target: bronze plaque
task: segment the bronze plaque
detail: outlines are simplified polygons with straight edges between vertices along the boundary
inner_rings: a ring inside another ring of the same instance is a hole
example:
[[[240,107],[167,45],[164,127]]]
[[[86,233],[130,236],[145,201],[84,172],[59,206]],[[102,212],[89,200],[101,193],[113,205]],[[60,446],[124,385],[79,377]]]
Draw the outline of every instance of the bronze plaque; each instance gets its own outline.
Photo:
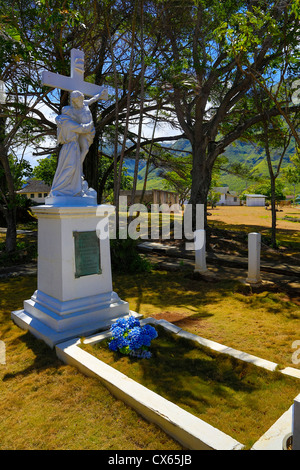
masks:
[[[77,278],[88,275],[101,274],[100,247],[99,240],[97,236],[96,231],[90,231],[80,232],[77,231],[73,232],[75,247],[75,277]]]

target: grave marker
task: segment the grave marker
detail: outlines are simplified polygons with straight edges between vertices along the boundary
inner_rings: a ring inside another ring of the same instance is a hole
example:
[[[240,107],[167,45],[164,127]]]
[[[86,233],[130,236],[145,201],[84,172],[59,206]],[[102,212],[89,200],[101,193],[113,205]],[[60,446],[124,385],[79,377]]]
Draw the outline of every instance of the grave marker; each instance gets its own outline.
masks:
[[[194,271],[199,273],[204,274],[208,272],[206,264],[206,234],[205,230],[201,229],[194,231],[195,237],[195,269]]]
[[[101,223],[107,234],[109,221],[107,214],[111,211],[112,206],[97,205],[96,191],[87,187],[82,174],[82,161],[94,137],[92,117],[88,107],[93,101],[107,97],[107,90],[84,81],[84,52],[75,49],[71,50],[71,76],[67,77],[45,71],[42,78],[43,84],[71,91],[71,105],[63,108],[61,115],[56,118],[59,131],[58,140],[62,147],[56,172],[50,193],[43,206],[36,206],[33,210],[38,220],[38,286],[31,299],[25,300],[22,310],[12,312],[12,320],[23,329],[30,330],[33,335],[43,340],[53,348],[57,343],[76,337],[85,336],[97,330],[109,328],[114,319],[129,314],[129,304],[121,300],[112,287],[112,281],[109,237],[97,237],[97,226]],[[88,100],[84,100],[84,95],[93,96]],[[81,140],[87,135],[92,138]]]
[[[256,285],[261,283],[260,270],[260,264],[261,242],[261,234],[253,232],[248,235],[248,276],[246,282],[252,284],[256,284]]]

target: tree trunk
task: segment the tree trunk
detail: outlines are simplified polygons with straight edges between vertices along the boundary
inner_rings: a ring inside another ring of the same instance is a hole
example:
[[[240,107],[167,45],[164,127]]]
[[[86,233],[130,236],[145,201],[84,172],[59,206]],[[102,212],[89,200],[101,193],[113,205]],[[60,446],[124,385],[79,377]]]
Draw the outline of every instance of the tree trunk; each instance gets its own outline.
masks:
[[[99,204],[101,204],[104,193],[105,185],[109,176],[114,170],[115,162],[113,161],[103,174],[99,182],[98,191],[98,196]],[[100,164],[101,166],[101,161]]]
[[[196,208],[197,204],[204,204],[204,225],[205,231],[207,228],[207,199],[210,187],[213,164],[208,164],[207,160],[207,156],[204,149],[200,147],[197,148],[193,147],[193,157],[192,180],[191,195],[189,203],[192,205],[192,212],[193,216],[192,223],[193,230],[197,229],[196,228]]]
[[[144,200],[145,193],[147,186],[147,182],[148,178],[149,170],[150,163],[151,153],[149,153],[148,156],[145,169],[145,173],[143,185],[142,191],[140,199],[140,204],[143,204]]]
[[[276,200],[275,187],[276,181],[272,174],[271,176],[270,174],[271,182],[271,210],[272,216],[271,235],[271,246],[276,249]]]
[[[11,253],[15,251],[16,249],[17,234],[16,227],[16,208],[14,203],[11,208],[4,211],[4,213],[7,225],[6,239],[6,243],[5,248],[7,253]]]
[[[6,252],[10,253],[16,250],[16,202],[14,182],[9,163],[7,149],[3,143],[5,135],[5,126],[6,122],[5,118],[0,118],[0,165],[2,166],[4,174],[3,183],[0,189],[1,209],[5,217],[7,225],[6,240]]]
[[[133,205],[135,200],[137,182],[139,166],[140,154],[140,148],[142,131],[143,123],[143,114],[145,94],[144,86],[145,64],[144,44],[143,29],[143,23],[144,19],[143,10],[143,0],[140,3],[140,11],[141,33],[141,79],[140,108],[140,114],[138,132],[137,143],[134,172],[132,192],[131,193],[130,205]]]

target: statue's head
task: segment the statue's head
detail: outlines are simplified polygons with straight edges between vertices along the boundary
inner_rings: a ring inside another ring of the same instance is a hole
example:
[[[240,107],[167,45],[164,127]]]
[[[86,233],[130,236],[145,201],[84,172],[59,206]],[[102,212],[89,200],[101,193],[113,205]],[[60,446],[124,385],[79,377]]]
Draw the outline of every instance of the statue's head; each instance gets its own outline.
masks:
[[[72,91],[70,97],[71,105],[75,107],[76,108],[80,108],[83,106],[84,96],[80,91]]]

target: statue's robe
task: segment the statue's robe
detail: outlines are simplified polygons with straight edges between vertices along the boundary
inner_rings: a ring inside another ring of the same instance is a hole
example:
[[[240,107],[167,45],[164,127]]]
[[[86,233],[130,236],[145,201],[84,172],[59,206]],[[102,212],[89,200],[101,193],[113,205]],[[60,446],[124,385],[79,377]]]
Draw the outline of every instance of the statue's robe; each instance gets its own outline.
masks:
[[[81,151],[79,143],[79,136],[83,134],[87,135],[90,131],[88,130],[86,125],[81,124],[75,121],[72,113],[72,109],[69,105],[62,109],[62,114],[56,117],[57,131],[57,142],[62,145],[56,170],[51,189],[50,196],[81,196],[82,192],[82,172]]]

